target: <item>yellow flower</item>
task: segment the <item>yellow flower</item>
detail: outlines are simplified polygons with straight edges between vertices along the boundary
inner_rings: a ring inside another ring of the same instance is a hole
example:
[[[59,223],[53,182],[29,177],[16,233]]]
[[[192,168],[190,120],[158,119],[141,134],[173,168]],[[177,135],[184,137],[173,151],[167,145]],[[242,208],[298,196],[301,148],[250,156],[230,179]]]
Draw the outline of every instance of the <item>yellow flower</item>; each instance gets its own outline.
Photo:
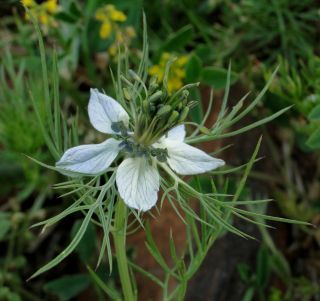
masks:
[[[108,4],[98,9],[95,14],[95,19],[101,22],[100,31],[100,38],[105,39],[109,38],[112,36],[114,39],[108,49],[109,56],[115,57],[117,55],[119,46],[128,46],[131,42],[132,38],[136,36],[135,30],[130,26],[124,28],[120,27],[118,23],[126,21],[127,17],[122,11],[116,9],[114,5]]]
[[[57,0],[49,0],[45,2],[44,3],[44,4],[46,8],[49,13],[55,13],[57,11],[58,7]]]
[[[189,59],[187,55],[184,55],[177,58],[172,64],[170,68],[168,77],[167,88],[169,94],[180,89],[183,85],[183,80],[185,77],[185,66]],[[159,63],[149,68],[149,74],[156,77],[158,82],[162,82],[165,74],[166,65],[173,56],[172,54],[165,52],[161,56]]]
[[[126,21],[127,17],[126,16],[123,12],[118,10],[114,8],[114,6],[112,6],[112,7],[109,11],[109,15],[110,19],[116,22],[122,22]]]
[[[123,29],[117,26],[115,29],[115,40],[108,49],[108,54],[109,52],[110,56],[115,57],[118,53],[118,47],[120,46],[124,46],[128,47],[131,43],[132,40],[135,36],[136,35],[134,29],[130,26],[126,27]]]
[[[155,65],[153,66],[149,69],[149,73],[152,77],[153,76],[157,77],[158,82],[161,82],[163,80],[164,74],[164,70],[162,67],[161,69],[159,65]]]
[[[100,29],[100,37],[103,39],[109,38],[111,36],[113,28],[117,28],[116,22],[124,22],[126,19],[126,15],[121,11],[117,10],[114,6],[110,4],[105,6],[98,9],[95,14],[95,18],[102,23]]]
[[[105,18],[105,13],[100,9],[99,8],[96,12],[95,16],[96,20],[100,21],[104,21],[106,17]]]
[[[111,23],[107,20],[105,20],[102,24],[100,28],[100,36],[102,39],[106,39],[107,38],[111,35],[112,31],[112,27]]]
[[[29,19],[31,14],[34,18],[36,18],[46,29],[50,26],[55,26],[56,22],[53,16],[53,14],[57,12],[58,8],[58,5],[57,0],[49,0],[45,1],[40,4],[39,4],[33,0],[21,0],[24,5],[29,8],[28,13],[25,14],[26,19]]]
[[[184,56],[180,56],[175,62],[178,66],[182,67],[185,66],[188,61],[189,57],[186,55],[182,55]]]
[[[29,8],[35,5],[35,2],[32,0],[23,0],[21,1],[23,5]]]
[[[108,49],[108,53],[112,56],[115,57],[117,54],[117,50],[118,52],[117,47],[117,46],[114,42]]]
[[[131,39],[135,37],[136,37],[136,33],[133,27],[131,26],[127,26],[125,29],[125,34]]]
[[[173,94],[171,93],[178,90],[183,86],[183,83],[181,79],[177,78],[171,78],[168,80],[167,87],[169,94]]]
[[[123,33],[119,30],[117,30],[115,37],[116,42],[120,44],[124,42],[125,36],[124,38],[124,33]]]
[[[43,12],[41,13],[40,13],[38,17],[41,24],[42,23],[43,25],[47,25],[49,22],[49,17],[47,13]]]

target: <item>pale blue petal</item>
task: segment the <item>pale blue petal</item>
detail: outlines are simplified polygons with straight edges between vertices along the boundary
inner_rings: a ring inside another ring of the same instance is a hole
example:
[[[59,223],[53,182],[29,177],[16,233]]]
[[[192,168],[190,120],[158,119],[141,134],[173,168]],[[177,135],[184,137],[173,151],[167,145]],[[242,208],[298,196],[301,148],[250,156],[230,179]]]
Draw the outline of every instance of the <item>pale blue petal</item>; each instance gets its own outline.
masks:
[[[56,163],[56,167],[64,174],[72,176],[76,176],[77,174],[90,175],[98,175],[104,172],[111,164],[117,156],[120,150],[119,145],[121,141],[111,138],[99,144],[94,144],[82,145],[68,149],[63,155],[60,160]]]
[[[90,91],[91,93],[88,108],[89,117],[93,127],[99,131],[104,133],[115,134],[111,127],[112,123],[118,122],[122,121],[127,128],[129,124],[129,117],[127,113],[119,103],[111,97],[101,93],[96,89],[91,89]]]
[[[117,170],[116,179],[117,186],[121,197],[128,207],[136,209],[140,211],[146,211],[153,207],[156,203],[158,197],[159,185],[159,174],[157,170],[154,166],[150,165],[144,157],[138,157],[136,158],[128,158],[123,161],[120,165]]]

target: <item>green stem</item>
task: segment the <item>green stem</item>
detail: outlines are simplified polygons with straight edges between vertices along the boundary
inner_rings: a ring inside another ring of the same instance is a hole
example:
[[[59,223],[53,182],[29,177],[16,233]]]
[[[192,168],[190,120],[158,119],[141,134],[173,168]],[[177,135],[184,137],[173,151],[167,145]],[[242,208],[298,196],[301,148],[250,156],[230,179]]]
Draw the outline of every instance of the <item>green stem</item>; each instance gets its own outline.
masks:
[[[115,225],[115,230],[113,234],[115,247],[116,256],[120,278],[123,293],[125,301],[131,301],[135,300],[130,277],[126,252],[126,237],[127,215],[127,210],[126,206],[123,201],[119,198],[115,213],[115,220],[114,227]]]

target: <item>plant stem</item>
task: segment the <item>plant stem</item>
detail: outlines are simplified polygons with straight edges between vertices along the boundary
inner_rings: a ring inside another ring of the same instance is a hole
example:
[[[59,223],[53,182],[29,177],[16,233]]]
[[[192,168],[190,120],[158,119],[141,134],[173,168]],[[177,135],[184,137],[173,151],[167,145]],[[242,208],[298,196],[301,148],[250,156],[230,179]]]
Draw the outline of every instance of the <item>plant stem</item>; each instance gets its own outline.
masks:
[[[115,225],[115,230],[113,234],[115,247],[116,256],[122,289],[125,301],[131,301],[135,300],[130,277],[126,252],[126,237],[127,215],[127,210],[126,206],[120,197],[115,211],[115,220],[114,227]]]

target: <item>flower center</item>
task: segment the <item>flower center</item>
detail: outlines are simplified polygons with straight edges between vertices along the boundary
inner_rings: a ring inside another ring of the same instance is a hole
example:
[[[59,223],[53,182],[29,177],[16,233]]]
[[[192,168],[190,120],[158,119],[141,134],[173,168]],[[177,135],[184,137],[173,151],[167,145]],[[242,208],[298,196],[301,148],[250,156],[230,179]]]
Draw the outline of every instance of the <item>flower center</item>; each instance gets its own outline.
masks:
[[[129,136],[127,127],[125,125],[123,121],[118,121],[120,122],[114,122],[111,124],[111,128],[114,132],[119,133],[120,136],[124,138],[128,137]]]
[[[158,90],[152,94],[143,101],[141,111],[137,119],[134,132],[136,141],[142,145],[149,146],[160,139],[163,136],[172,128],[182,123],[186,118],[192,103],[188,100],[189,92],[186,90],[178,91],[175,95],[170,95],[160,90]]]
[[[134,141],[127,139],[126,139],[121,142],[119,146],[122,150],[123,151],[133,157],[141,157],[143,156],[147,158],[155,157],[159,162],[167,162],[168,152],[166,148],[157,148],[150,146],[149,147],[143,146],[134,142]]]

